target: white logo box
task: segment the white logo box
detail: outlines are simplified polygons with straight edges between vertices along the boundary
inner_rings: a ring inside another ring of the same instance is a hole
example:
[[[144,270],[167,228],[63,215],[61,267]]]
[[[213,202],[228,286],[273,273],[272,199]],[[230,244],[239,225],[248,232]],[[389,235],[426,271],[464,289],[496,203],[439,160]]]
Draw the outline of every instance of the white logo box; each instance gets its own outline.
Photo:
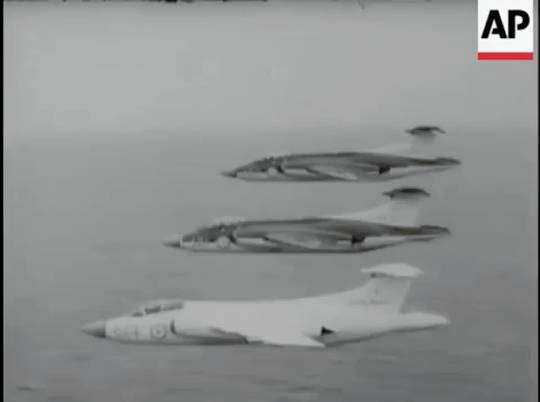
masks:
[[[533,0],[478,0],[478,30],[477,34],[478,46],[478,60],[532,60],[534,49],[534,19]],[[487,37],[482,37],[483,32]]]

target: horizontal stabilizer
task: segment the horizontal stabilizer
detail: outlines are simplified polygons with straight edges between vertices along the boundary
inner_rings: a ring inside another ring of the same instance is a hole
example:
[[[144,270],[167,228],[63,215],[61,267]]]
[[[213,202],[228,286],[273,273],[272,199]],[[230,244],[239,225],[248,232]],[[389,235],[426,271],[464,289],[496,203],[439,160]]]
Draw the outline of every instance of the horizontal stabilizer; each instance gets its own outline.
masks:
[[[372,277],[381,277],[404,278],[414,278],[423,273],[419,268],[406,264],[389,264],[387,265],[381,265],[369,268],[362,269],[362,273],[368,274]]]
[[[444,134],[447,132],[437,126],[429,125],[424,125],[422,126],[417,126],[410,129],[404,130],[408,133],[415,136],[434,136],[438,133],[440,134]]]
[[[419,199],[429,197],[430,195],[428,192],[420,188],[412,187],[403,187],[382,193],[387,196],[391,199]]]

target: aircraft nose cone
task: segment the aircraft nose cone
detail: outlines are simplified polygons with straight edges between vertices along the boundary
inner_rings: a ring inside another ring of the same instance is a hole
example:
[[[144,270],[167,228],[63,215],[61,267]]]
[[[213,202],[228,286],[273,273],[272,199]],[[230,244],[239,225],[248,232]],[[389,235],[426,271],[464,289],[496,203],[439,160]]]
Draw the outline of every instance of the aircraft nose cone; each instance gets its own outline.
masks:
[[[182,241],[180,236],[176,235],[172,236],[163,240],[163,245],[174,248],[181,248],[182,246]]]
[[[220,174],[225,177],[235,178],[237,175],[238,174],[234,171],[222,171]]]
[[[81,330],[85,333],[92,336],[99,338],[105,338],[106,336],[106,321],[95,321],[97,322],[92,322],[83,326]]]

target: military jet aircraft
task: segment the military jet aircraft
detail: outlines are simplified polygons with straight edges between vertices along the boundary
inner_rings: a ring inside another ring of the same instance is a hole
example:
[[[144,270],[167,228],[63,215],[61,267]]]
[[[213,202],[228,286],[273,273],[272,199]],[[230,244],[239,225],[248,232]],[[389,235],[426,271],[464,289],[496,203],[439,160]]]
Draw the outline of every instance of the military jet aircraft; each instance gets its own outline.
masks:
[[[175,235],[163,242],[166,246],[197,251],[232,252],[283,252],[296,253],[319,252],[330,253],[363,252],[409,242],[431,240],[449,234],[449,230],[443,227],[427,225],[418,225],[417,220],[420,201],[430,194],[419,188],[404,187],[383,193],[391,199],[385,204],[370,210],[348,214],[273,220],[245,220],[241,218],[222,218],[213,224],[206,226],[186,235]]]
[[[251,181],[383,181],[396,179],[424,173],[443,171],[460,164],[458,159],[447,157],[428,157],[415,155],[409,152],[417,144],[430,142],[436,135],[446,133],[437,126],[419,126],[405,131],[414,137],[408,145],[391,145],[371,150],[355,152],[337,152],[277,154],[268,156],[231,170],[222,172],[223,176]]]
[[[89,323],[82,328],[83,332],[93,336],[121,342],[147,344],[247,344],[310,347],[318,348],[365,340],[393,332],[402,332],[429,329],[448,324],[448,319],[440,315],[422,312],[400,312],[412,280],[421,273],[419,269],[406,264],[388,264],[362,270],[370,279],[361,287],[340,293],[294,299],[247,301],[209,301],[159,300],[144,305],[131,314],[103,321]]]

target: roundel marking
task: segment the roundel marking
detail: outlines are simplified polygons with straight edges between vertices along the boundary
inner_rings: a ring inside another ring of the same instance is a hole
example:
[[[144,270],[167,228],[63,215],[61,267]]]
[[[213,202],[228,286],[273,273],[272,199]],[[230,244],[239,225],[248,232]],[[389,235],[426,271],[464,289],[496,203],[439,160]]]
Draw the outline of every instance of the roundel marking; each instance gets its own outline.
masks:
[[[163,324],[155,324],[157,325],[153,325],[150,329],[150,334],[153,339],[162,339],[166,337],[167,333],[167,325]]]
[[[218,239],[218,244],[221,249],[225,249],[229,247],[231,242],[228,236],[220,236]]]
[[[267,173],[271,177],[279,175],[280,172],[279,171],[276,167],[272,166],[273,167],[268,168]]]

